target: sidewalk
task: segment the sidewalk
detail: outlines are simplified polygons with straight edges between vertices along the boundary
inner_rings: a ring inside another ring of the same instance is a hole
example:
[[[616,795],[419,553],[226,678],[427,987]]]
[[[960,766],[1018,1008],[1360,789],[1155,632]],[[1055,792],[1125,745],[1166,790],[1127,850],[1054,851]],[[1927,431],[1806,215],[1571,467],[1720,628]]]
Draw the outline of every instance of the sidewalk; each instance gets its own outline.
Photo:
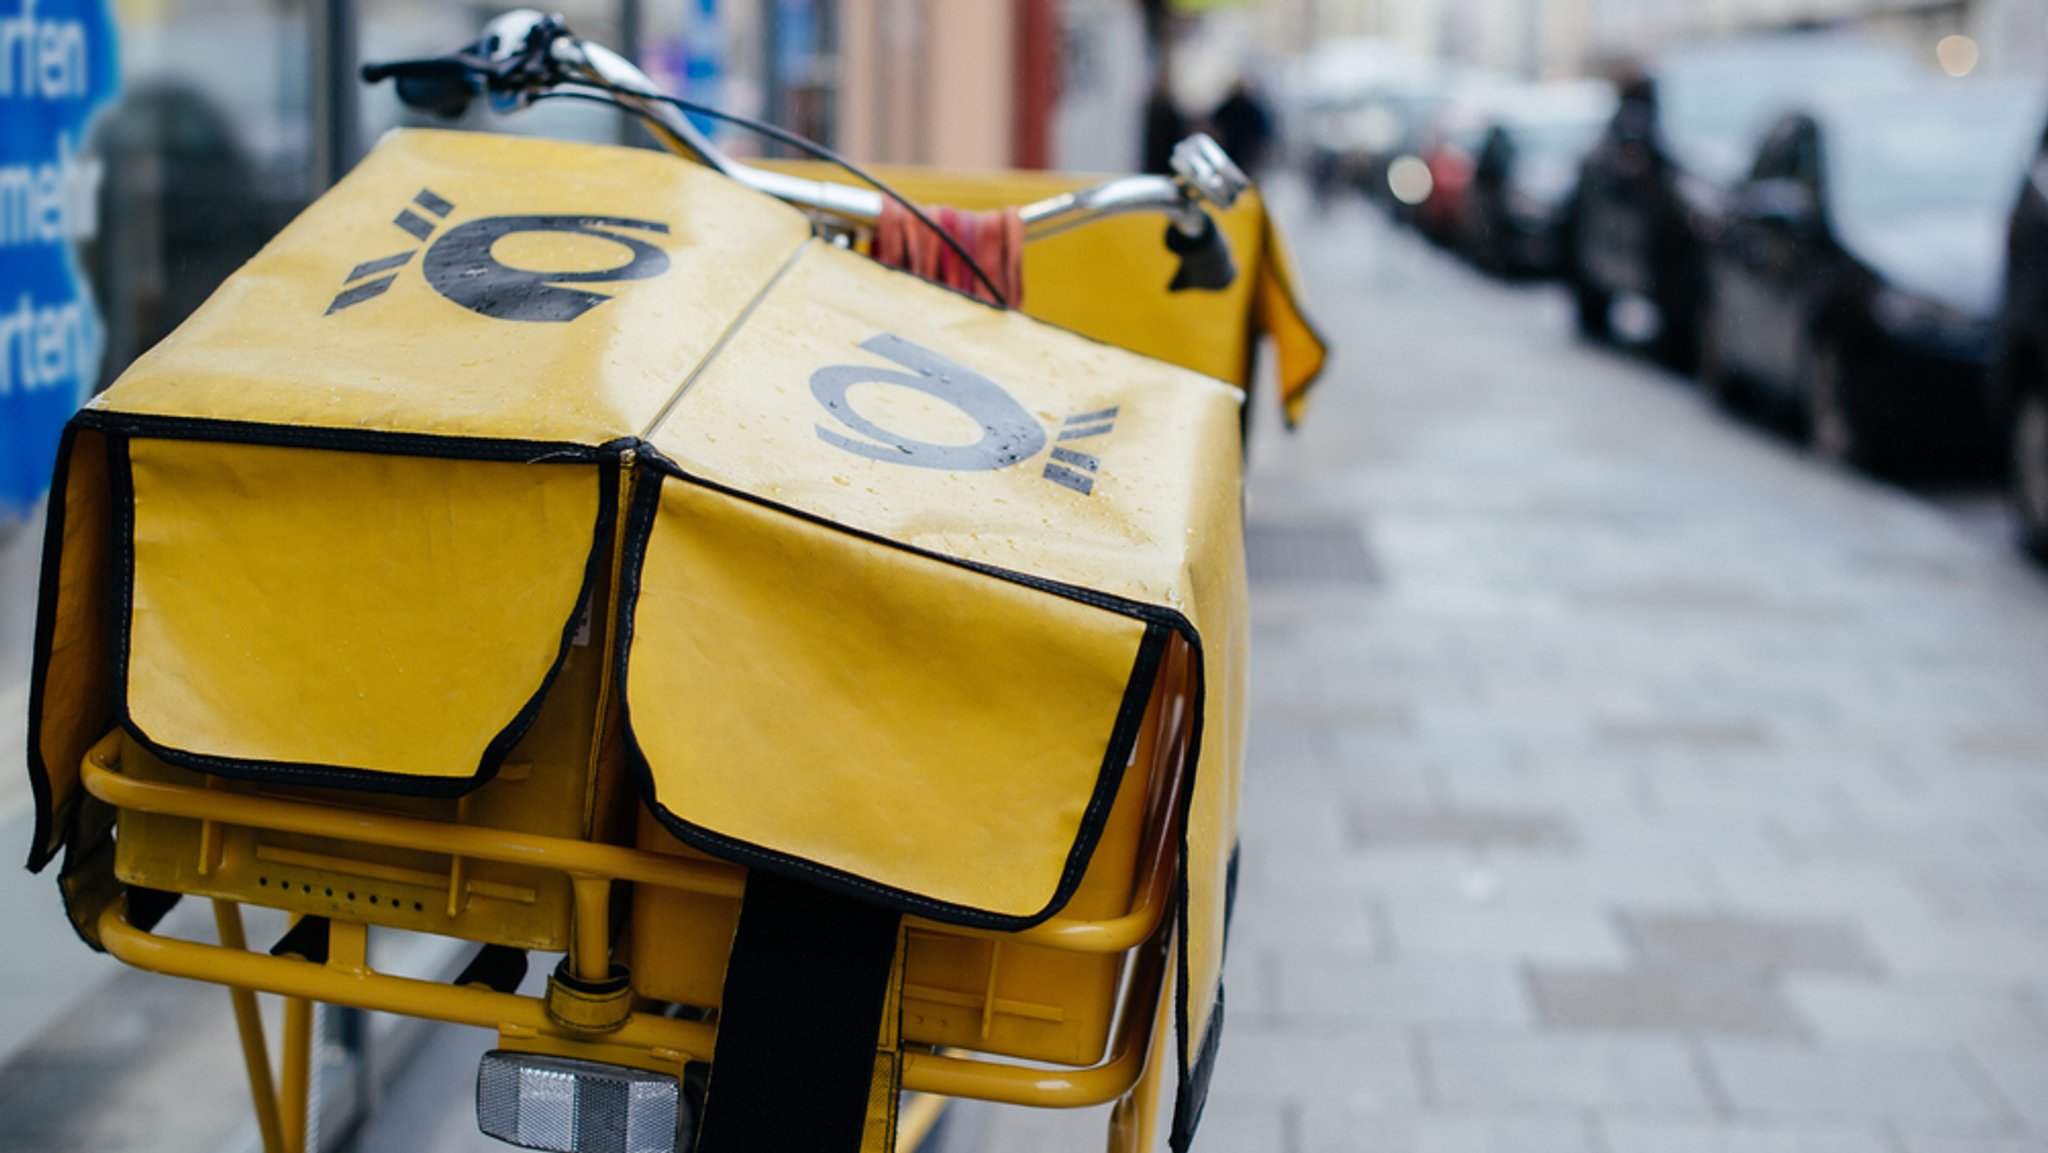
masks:
[[[82,948],[64,917],[53,877],[31,875],[21,868],[33,836],[32,798],[24,768],[29,660],[42,525],[39,518],[0,538],[0,917],[9,926],[4,985],[0,985],[0,1067],[4,1065],[116,972],[119,966]]]
[[[1228,968],[1229,1022],[1200,1149],[1236,1153],[2044,1153],[2048,1135],[2048,577],[1912,497],[1814,465],[1791,446],[1720,416],[1686,383],[1571,339],[1562,293],[1486,283],[1353,210],[1329,227],[1295,231],[1312,308],[1341,344],[1306,433],[1285,441],[1267,423],[1253,452],[1254,702],[1238,921]],[[1101,1118],[1005,1112],[991,1131],[990,1153],[1099,1148]]]
[[[0,826],[31,800],[26,778],[20,766],[25,737],[29,674],[43,525],[40,514],[28,522],[0,531],[0,759]],[[0,858],[11,854],[26,859],[27,837],[20,839],[21,850],[17,855],[9,842],[0,845]]]

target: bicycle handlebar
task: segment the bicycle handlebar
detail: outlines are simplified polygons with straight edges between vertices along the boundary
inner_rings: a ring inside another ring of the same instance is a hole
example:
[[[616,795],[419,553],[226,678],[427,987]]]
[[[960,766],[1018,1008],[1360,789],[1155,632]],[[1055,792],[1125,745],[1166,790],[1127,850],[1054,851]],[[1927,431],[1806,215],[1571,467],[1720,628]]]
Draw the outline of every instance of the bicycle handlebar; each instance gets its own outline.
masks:
[[[361,75],[370,84],[391,78],[406,105],[449,118],[461,115],[476,97],[485,96],[500,113],[523,108],[559,85],[579,83],[605,91],[611,101],[641,116],[660,142],[753,189],[854,228],[872,228],[881,215],[883,195],[872,189],[796,177],[744,164],[723,153],[635,64],[605,46],[573,36],[558,18],[522,8],[490,20],[476,44],[441,57],[365,65]],[[1024,205],[1020,210],[1028,239],[1038,239],[1107,217],[1137,213],[1159,213],[1171,221],[1167,244],[1184,262],[1173,288],[1221,288],[1234,276],[1227,244],[1207,208],[1229,209],[1250,185],[1249,179],[1212,138],[1198,133],[1181,141],[1172,152],[1173,176],[1131,176]]]

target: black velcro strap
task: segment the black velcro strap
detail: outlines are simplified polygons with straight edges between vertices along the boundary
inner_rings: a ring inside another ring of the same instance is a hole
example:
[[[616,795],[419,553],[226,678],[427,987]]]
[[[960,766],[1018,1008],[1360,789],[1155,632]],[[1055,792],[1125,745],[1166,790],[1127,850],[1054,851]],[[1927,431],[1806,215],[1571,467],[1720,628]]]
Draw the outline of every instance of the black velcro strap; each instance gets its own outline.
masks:
[[[895,956],[900,913],[755,869],[750,873],[723,990],[714,1058],[696,1153],[859,1153],[862,1144],[883,1014]]]

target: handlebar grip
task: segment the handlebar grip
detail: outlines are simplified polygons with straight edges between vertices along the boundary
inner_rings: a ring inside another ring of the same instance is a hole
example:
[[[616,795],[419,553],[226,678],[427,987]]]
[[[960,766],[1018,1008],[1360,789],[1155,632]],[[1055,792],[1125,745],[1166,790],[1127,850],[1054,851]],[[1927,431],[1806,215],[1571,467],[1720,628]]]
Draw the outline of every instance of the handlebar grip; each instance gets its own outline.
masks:
[[[1235,282],[1237,271],[1228,241],[1212,217],[1205,213],[1203,231],[1191,237],[1174,225],[1169,225],[1166,234],[1167,247],[1182,258],[1180,266],[1169,286],[1171,293],[1191,290],[1220,291]]]
[[[392,78],[399,100],[410,107],[450,119],[461,116],[479,92],[480,87],[471,64],[462,60],[445,57],[364,65],[361,70],[362,80],[372,84]]]

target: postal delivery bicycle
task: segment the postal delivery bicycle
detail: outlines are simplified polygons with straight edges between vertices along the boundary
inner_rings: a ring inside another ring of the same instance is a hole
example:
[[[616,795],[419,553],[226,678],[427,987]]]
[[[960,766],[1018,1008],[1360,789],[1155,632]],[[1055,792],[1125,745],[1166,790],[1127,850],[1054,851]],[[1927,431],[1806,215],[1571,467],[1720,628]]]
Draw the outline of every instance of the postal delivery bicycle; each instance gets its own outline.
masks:
[[[31,705],[36,869],[55,863],[69,917],[88,943],[134,966],[229,987],[266,1150],[306,1150],[312,1005],[322,1003],[482,1027],[498,1037],[477,1075],[478,1124],[513,1146],[571,1153],[914,1150],[949,1098],[1060,1108],[1115,1102],[1106,1147],[1124,1153],[1192,1143],[1219,1041],[1246,704],[1240,412],[1262,338],[1275,345],[1283,408],[1296,419],[1324,352],[1296,305],[1285,254],[1254,190],[1211,142],[1184,142],[1171,175],[1094,183],[1056,175],[902,172],[864,188],[829,163],[741,165],[628,62],[540,13],[512,12],[457,54],[367,69],[421,108],[594,98],[643,118],[665,152],[437,131],[397,131],[69,424],[53,489]],[[395,929],[459,939],[475,952],[447,981],[379,971],[369,941]],[[167,932],[162,914],[184,896],[212,903],[214,940]],[[257,995],[285,998],[280,1068],[273,1068]],[[290,914],[281,940],[251,944],[244,907]]]

